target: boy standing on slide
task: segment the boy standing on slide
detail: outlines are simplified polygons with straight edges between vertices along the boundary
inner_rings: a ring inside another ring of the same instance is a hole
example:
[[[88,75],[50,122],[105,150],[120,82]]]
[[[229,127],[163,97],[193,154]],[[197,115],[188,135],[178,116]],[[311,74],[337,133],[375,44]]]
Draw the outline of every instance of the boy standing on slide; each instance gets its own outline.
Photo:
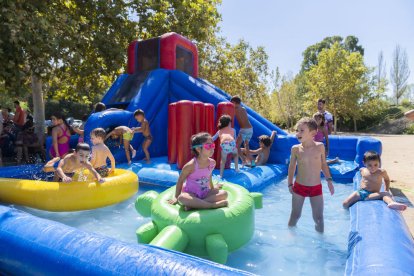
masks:
[[[241,156],[241,146],[243,142],[246,150],[246,152],[250,152],[249,146],[249,142],[251,139],[253,135],[253,129],[251,124],[248,118],[248,116],[247,112],[245,108],[241,106],[241,100],[239,96],[233,96],[230,101],[235,105],[235,116],[237,120],[240,127],[239,133],[237,137],[236,144],[236,148],[237,146],[239,156]],[[246,158],[245,162],[249,165],[252,161],[249,155],[247,155]],[[252,164],[253,167],[256,164]]]

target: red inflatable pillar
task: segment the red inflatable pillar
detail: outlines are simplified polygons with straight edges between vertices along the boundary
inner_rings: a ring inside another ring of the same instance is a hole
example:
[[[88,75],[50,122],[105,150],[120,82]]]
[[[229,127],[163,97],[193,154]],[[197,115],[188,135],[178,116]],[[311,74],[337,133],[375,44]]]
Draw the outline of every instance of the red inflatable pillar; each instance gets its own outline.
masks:
[[[182,169],[182,168],[191,158],[191,142],[190,140],[192,135],[193,107],[193,103],[190,101],[185,100],[179,101],[176,105],[176,134],[177,140],[176,138],[177,150],[177,165],[178,169]]]
[[[193,102],[193,134],[196,134],[200,132],[204,132],[206,128],[205,127],[205,112],[204,103],[198,101],[194,101],[196,102]]]
[[[225,114],[229,115],[232,119],[232,126],[234,129],[234,125],[235,109],[234,104],[230,102],[220,102],[217,107],[217,108],[216,127],[217,125],[220,117]],[[219,139],[217,139],[216,142],[216,149],[215,153],[216,167],[218,170],[220,167],[221,155],[221,151]],[[229,170],[230,166],[232,156],[230,153],[227,157],[225,168]],[[237,138],[236,136],[235,139]]]
[[[207,103],[204,104],[205,116],[204,114],[205,120],[205,127],[204,131],[208,132],[209,134],[214,135],[215,133],[215,129],[216,129],[214,116],[215,112],[215,108],[213,104]]]
[[[136,69],[136,61],[137,47],[138,41],[134,41],[129,44],[128,49],[127,71],[128,74],[132,74],[135,73]]]
[[[168,109],[168,163],[172,164],[176,162],[177,160],[177,143],[176,128],[177,130],[176,121],[176,108],[177,104],[175,103],[170,103]]]

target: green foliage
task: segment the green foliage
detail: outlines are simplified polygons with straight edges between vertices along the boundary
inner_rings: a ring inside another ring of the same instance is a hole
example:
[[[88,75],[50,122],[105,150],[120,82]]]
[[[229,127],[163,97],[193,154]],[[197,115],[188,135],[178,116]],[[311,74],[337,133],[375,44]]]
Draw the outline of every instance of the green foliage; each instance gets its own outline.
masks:
[[[270,112],[270,117],[271,121],[276,122],[281,125],[285,126],[289,129],[293,128],[296,122],[302,115],[301,101],[296,84],[296,80],[288,77],[283,77],[281,81],[280,87],[276,87],[271,95]]]
[[[323,98],[327,99],[327,110],[331,110],[336,118],[340,117],[346,119],[352,118],[357,120],[361,118],[363,114],[368,114],[375,113],[378,105],[381,101],[377,101],[378,97],[370,91],[368,75],[369,71],[364,64],[362,55],[358,52],[348,52],[336,42],[331,48],[323,50],[318,56],[317,65],[313,65],[310,70],[305,73],[308,92],[305,96],[306,101],[304,105],[305,109],[309,115],[313,113],[315,109],[315,104],[318,98]]]
[[[269,96],[267,93],[267,79],[269,72],[267,64],[268,60],[268,56],[263,47],[254,48],[247,42],[243,40],[232,46],[222,38],[218,38],[210,41],[202,46],[203,52],[200,53],[200,77],[204,78],[222,89],[232,95],[239,95],[245,103],[263,115],[269,117],[269,110],[268,106],[269,100]]]
[[[414,134],[414,124],[410,124],[404,131],[404,134]]]
[[[318,64],[318,57],[321,52],[326,49],[330,49],[337,42],[340,46],[340,47],[349,52],[359,52],[363,57],[364,53],[364,48],[360,45],[358,45],[358,38],[354,36],[347,36],[344,41],[341,36],[333,36],[331,37],[325,37],[322,41],[308,47],[303,53],[304,58],[302,62],[301,71],[303,72],[311,69],[311,67]]]

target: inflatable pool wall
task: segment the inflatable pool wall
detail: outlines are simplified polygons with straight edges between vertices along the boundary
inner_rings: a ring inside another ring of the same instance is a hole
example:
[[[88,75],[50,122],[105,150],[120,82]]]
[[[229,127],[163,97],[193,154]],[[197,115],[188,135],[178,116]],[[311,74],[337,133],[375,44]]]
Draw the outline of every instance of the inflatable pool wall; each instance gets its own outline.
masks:
[[[52,221],[35,217],[29,214],[8,207],[0,206],[0,275],[75,275],[79,276],[86,275],[186,275],[252,275],[250,273],[214,263],[203,259],[160,248],[145,245],[129,244],[110,238],[95,234],[86,232]]]
[[[381,200],[373,200],[371,201],[361,201],[354,204],[350,208],[351,225],[348,244],[348,258],[347,258],[345,275],[414,275],[414,241],[402,216],[398,211],[392,210]],[[354,181],[354,190],[358,189],[361,178],[359,171],[355,176]]]

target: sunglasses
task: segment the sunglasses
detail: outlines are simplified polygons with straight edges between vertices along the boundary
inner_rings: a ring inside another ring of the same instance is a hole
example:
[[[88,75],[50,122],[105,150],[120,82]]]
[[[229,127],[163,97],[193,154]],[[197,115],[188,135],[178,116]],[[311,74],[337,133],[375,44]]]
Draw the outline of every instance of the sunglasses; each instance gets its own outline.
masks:
[[[206,143],[204,144],[200,145],[202,144],[192,146],[193,149],[200,147],[202,147],[207,150],[215,149],[215,144],[213,143]]]

